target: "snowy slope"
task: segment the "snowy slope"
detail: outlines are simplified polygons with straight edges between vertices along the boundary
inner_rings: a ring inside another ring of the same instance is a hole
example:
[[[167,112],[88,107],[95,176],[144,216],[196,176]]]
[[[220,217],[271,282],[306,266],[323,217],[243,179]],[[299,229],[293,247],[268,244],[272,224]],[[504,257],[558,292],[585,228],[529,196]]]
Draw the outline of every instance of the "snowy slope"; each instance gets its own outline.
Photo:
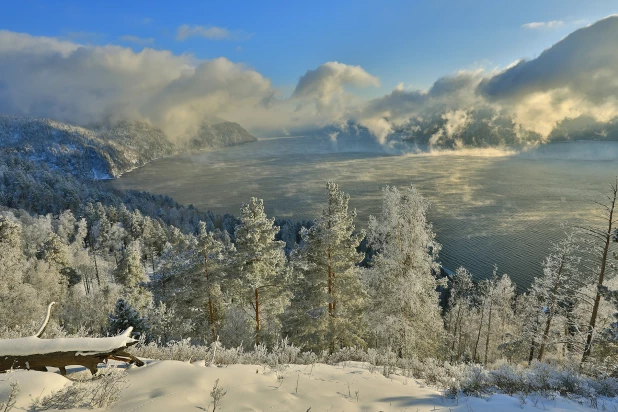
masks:
[[[115,178],[128,171],[158,158],[186,151],[214,147],[219,147],[257,140],[237,123],[223,122],[210,126],[204,126],[195,138],[189,142],[174,143],[159,129],[145,123],[124,121],[113,125],[95,125],[89,128],[67,124],[48,119],[0,115],[0,152],[9,153],[47,164],[53,169],[58,169],[76,176],[96,179]]]
[[[178,412],[202,410],[212,411],[212,400],[210,393],[217,378],[220,387],[227,391],[217,410],[226,411],[385,411],[456,411],[469,412],[498,411],[503,412],[518,411],[588,411],[593,409],[576,401],[557,397],[553,400],[530,395],[524,400],[504,395],[494,395],[487,398],[461,397],[457,400],[445,398],[439,391],[424,386],[421,381],[394,375],[387,378],[377,372],[370,373],[362,363],[350,362],[346,365],[288,365],[279,374],[268,367],[251,365],[233,365],[226,367],[204,366],[203,361],[192,364],[174,361],[154,362],[142,368],[131,368],[128,372],[129,387],[122,392],[120,400],[109,409],[115,411],[133,411],[148,412],[171,411]],[[28,371],[0,375],[0,402],[7,398],[10,381],[19,381],[21,390],[15,407],[27,409],[33,398],[62,388],[72,382],[58,374]],[[618,400],[599,401],[599,410],[618,410]]]

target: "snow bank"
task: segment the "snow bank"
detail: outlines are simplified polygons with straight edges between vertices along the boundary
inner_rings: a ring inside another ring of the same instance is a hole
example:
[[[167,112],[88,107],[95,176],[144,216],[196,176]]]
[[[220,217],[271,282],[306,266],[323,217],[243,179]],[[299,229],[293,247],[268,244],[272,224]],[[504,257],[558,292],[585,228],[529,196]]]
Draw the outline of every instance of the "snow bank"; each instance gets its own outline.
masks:
[[[14,410],[30,410],[30,406],[35,398],[40,397],[42,398],[54,392],[58,391],[71,384],[70,380],[60,375],[61,374],[33,371],[15,371],[10,373],[0,374],[0,403],[7,400],[11,391],[11,383],[17,382],[19,386],[19,393]]]
[[[364,363],[354,362],[334,366],[321,364],[309,365],[281,365],[274,369],[260,365],[231,365],[227,367],[203,366],[204,362],[187,363],[176,361],[160,361],[141,368],[130,368],[127,373],[129,385],[122,393],[119,401],[111,407],[112,411],[123,411],[138,410],[142,412],[212,410],[212,399],[209,394],[218,378],[220,387],[227,391],[220,404],[221,411],[339,411],[450,411],[473,412],[496,411],[504,412],[537,411],[588,411],[593,409],[575,401],[556,396],[552,399],[531,395],[524,398],[499,395],[482,398],[460,396],[458,400],[444,397],[441,392],[427,386],[421,381],[396,375],[387,378],[376,372],[370,373]],[[58,375],[33,372],[22,372],[8,375],[20,376],[21,392],[18,399],[19,405],[27,405],[28,398],[38,396],[42,388],[50,384],[39,380],[42,374],[58,387],[66,380]],[[618,410],[618,400],[599,400],[599,409]],[[9,385],[0,378],[0,394],[5,394]],[[32,377],[32,381],[27,381],[24,377]]]

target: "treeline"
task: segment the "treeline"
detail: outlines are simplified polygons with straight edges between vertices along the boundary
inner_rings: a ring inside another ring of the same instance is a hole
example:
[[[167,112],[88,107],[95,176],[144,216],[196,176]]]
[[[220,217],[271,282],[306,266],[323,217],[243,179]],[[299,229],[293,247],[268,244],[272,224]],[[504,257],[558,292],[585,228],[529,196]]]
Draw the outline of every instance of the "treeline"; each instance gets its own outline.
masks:
[[[612,284],[615,187],[606,208],[605,228],[585,228],[589,239],[582,244],[580,236],[568,235],[554,247],[528,293],[517,295],[509,277],[495,272],[493,278],[474,283],[470,274],[462,267],[449,279],[437,277],[440,246],[426,217],[428,202],[413,188],[384,187],[381,214],[370,218],[367,231],[357,231],[355,211],[349,209],[349,197],[332,182],[327,184],[322,215],[307,225],[284,221],[284,230],[265,214],[263,202],[254,198],[242,207],[239,219],[207,220],[193,208],[171,208],[155,212],[156,197],[138,207],[123,199],[118,203],[88,202],[57,214],[31,215],[20,209],[6,209],[0,219],[0,317],[5,336],[26,333],[28,325],[39,317],[51,300],[61,302],[55,321],[67,331],[96,334],[114,333],[130,324],[147,339],[164,342],[185,338],[206,344],[218,339],[226,347],[273,345],[284,338],[307,350],[333,352],[343,347],[389,348],[402,357],[435,357],[453,361],[490,363],[502,359],[517,363],[535,359],[562,362],[585,359],[616,368],[616,287]],[[447,302],[440,305],[440,290],[449,289]]]

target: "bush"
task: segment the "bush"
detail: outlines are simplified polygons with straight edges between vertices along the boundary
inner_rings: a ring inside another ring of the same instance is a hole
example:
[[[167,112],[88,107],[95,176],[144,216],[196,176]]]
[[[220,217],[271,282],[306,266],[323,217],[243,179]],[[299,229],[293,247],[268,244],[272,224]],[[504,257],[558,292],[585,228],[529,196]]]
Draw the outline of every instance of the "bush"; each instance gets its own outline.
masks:
[[[88,409],[105,408],[110,406],[120,398],[122,390],[128,387],[126,375],[124,371],[117,369],[109,369],[94,377],[76,380],[70,385],[41,399],[35,399],[30,410],[37,411],[56,409],[60,410],[65,409],[75,409],[79,408]]]

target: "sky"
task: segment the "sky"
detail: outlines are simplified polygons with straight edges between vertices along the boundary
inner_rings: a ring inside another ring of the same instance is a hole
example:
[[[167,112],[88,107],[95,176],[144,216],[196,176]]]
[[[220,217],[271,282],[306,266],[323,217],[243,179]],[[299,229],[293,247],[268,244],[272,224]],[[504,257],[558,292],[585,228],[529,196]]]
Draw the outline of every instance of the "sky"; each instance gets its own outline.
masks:
[[[532,58],[575,29],[618,11],[618,1],[545,0],[497,1],[462,0],[398,1],[278,1],[185,1],[181,2],[125,1],[88,2],[80,1],[24,1],[4,3],[0,21],[0,28],[40,36],[56,37],[92,45],[120,44],[138,51],[145,47],[170,50],[176,54],[190,53],[201,59],[210,59],[223,56],[235,62],[242,62],[271,79],[274,85],[292,88],[305,71],[330,60],[352,65],[359,65],[381,80],[381,87],[368,92],[376,96],[390,90],[400,83],[420,88],[428,88],[436,78],[459,70],[479,67],[503,67],[520,58]],[[217,28],[227,31],[219,36],[205,36],[195,32],[183,39],[177,35],[181,26]],[[535,22],[560,22],[551,27],[525,28],[525,24]]]
[[[45,115],[79,123],[97,120],[97,111],[108,117],[120,115],[111,106],[123,108],[128,115],[158,124],[170,134],[187,134],[178,124],[206,115],[217,115],[247,124],[249,128],[265,130],[270,123],[282,131],[312,124],[321,125],[346,119],[360,119],[361,106],[399,90],[428,92],[439,78],[482,71],[486,77],[508,68],[520,59],[532,60],[576,30],[618,12],[618,1],[598,0],[536,0],[532,1],[442,0],[407,1],[391,0],[285,2],[265,1],[185,1],[181,2],[109,1],[102,2],[26,0],[4,4],[0,22],[6,55],[0,74],[24,87],[33,82],[48,92],[32,91],[27,97],[0,91],[0,111],[29,115]],[[119,87],[134,88],[132,94],[158,89],[157,95],[136,103],[126,96],[119,96]],[[51,75],[55,62],[50,53],[63,57],[65,74]],[[140,64],[141,70],[158,72],[121,78]],[[84,90],[91,100],[68,96],[70,91]],[[30,72],[34,59],[47,70]],[[69,100],[82,100],[80,107],[71,107]],[[378,135],[393,127],[375,127]],[[77,66],[80,71],[75,77],[67,73]],[[149,79],[138,87],[133,84],[145,77]],[[48,85],[65,81],[56,90]],[[53,104],[48,114],[42,107]],[[201,69],[187,74],[186,68]],[[120,76],[117,85],[110,78]],[[79,116],[70,116],[71,111],[79,112]],[[186,79],[193,75],[195,84]],[[173,104],[168,96],[176,96]]]

